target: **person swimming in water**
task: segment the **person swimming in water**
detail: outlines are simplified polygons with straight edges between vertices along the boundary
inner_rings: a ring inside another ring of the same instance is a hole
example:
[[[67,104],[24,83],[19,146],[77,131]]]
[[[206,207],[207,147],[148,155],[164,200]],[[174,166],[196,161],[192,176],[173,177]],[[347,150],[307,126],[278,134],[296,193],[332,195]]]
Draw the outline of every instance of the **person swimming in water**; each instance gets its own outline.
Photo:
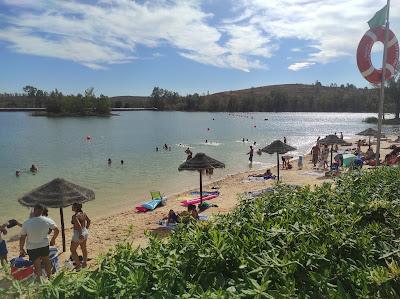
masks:
[[[30,168],[30,172],[34,173],[38,172],[38,169],[36,165],[32,164]]]

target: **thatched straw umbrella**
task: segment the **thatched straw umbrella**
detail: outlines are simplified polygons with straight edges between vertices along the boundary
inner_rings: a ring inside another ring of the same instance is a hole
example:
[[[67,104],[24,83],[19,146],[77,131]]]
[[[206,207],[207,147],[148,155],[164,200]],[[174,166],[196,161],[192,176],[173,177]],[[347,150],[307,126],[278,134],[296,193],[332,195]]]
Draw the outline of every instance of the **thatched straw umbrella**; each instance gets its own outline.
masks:
[[[39,204],[49,208],[59,208],[60,210],[61,226],[62,230],[63,252],[65,252],[65,230],[64,223],[63,208],[67,207],[75,203],[83,203],[95,199],[95,193],[91,190],[72,183],[60,178],[56,178],[48,183],[41,186],[35,189],[18,199],[18,202],[23,205],[28,207],[32,207]]]
[[[286,144],[279,140],[275,140],[270,144],[262,149],[260,150],[269,154],[273,154],[276,153],[277,155],[277,168],[278,182],[279,180],[279,154],[284,154],[291,151],[295,150],[297,149],[293,147],[287,144]]]
[[[365,130],[356,134],[356,135],[363,136],[369,136],[369,149],[371,146],[371,136],[375,136],[379,133],[375,129],[369,128]]]
[[[225,164],[205,155],[204,153],[197,153],[193,158],[188,160],[181,164],[178,168],[179,171],[187,170],[192,171],[199,171],[200,177],[200,205],[202,202],[203,195],[202,192],[202,171],[207,170],[205,169],[224,168]]]
[[[339,138],[335,135],[328,135],[324,138],[319,140],[318,143],[321,144],[327,145],[331,145],[331,165],[332,167],[333,153],[333,145],[338,144],[345,144],[346,142],[342,139]]]

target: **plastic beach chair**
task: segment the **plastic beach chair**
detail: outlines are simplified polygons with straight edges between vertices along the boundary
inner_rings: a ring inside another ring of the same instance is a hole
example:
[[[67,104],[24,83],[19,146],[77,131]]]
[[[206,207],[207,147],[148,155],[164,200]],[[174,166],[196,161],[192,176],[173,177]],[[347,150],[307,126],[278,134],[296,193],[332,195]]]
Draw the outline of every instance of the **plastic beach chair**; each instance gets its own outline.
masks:
[[[159,191],[150,191],[150,194],[153,200],[156,199],[162,199],[161,192]]]
[[[161,205],[165,206],[167,201],[167,197],[163,196],[162,196],[160,191],[150,191],[150,192],[152,199],[152,200],[159,199],[161,200]]]

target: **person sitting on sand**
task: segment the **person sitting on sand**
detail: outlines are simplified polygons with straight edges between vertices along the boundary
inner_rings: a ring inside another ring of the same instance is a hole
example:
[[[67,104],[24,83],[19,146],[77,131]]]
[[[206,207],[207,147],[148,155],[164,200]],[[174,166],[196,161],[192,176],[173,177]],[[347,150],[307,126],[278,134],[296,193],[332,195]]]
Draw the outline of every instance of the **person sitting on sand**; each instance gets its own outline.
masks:
[[[186,224],[190,222],[193,219],[198,220],[199,216],[195,205],[190,205],[187,207],[187,211],[184,211],[177,214],[174,210],[171,209],[168,214],[167,217],[163,218],[163,220],[167,220],[167,224],[182,223]]]
[[[178,215],[171,209],[168,214],[167,219],[166,217],[167,222],[165,223],[170,224],[174,224],[178,223]]]
[[[189,205],[188,207],[188,211],[193,218],[197,220],[199,219],[199,216],[195,205]]]
[[[38,169],[36,165],[34,164],[32,164],[30,168],[30,172],[35,173],[39,170]]]
[[[367,161],[375,159],[375,154],[372,148],[368,148],[364,157],[364,160]]]

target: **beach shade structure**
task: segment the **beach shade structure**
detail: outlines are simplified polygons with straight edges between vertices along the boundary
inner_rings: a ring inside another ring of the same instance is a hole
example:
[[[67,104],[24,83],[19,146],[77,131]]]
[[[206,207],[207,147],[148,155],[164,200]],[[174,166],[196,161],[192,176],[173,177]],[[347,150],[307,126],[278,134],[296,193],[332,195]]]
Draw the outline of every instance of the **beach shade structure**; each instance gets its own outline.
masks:
[[[95,199],[95,193],[91,190],[65,180],[61,178],[57,178],[35,189],[18,199],[18,202],[23,205],[29,207],[33,207],[37,204],[43,205],[47,208],[60,208],[61,227],[63,247],[63,252],[66,252],[65,243],[65,231],[63,209],[75,203],[83,203]]]
[[[288,152],[296,150],[297,149],[293,147],[287,144],[286,144],[279,140],[276,140],[262,149],[260,150],[263,152],[265,152],[269,154],[273,154],[276,153],[277,155],[277,176],[279,182],[279,154],[285,154]]]
[[[319,140],[318,142],[319,144],[330,145],[331,147],[331,161],[330,165],[332,166],[333,154],[333,145],[338,144],[338,145],[342,144],[346,144],[346,142],[342,139],[338,137],[335,135],[328,135],[324,138]]]
[[[188,170],[189,171],[198,171],[200,175],[200,205],[202,202],[203,195],[202,186],[202,173],[204,170],[218,168],[224,168],[225,164],[205,155],[204,153],[197,153],[194,157],[188,160],[183,163],[178,167],[178,171]]]
[[[375,129],[369,128],[365,130],[356,134],[356,135],[363,136],[369,136],[369,149],[371,146],[371,136],[375,136],[379,133]]]

